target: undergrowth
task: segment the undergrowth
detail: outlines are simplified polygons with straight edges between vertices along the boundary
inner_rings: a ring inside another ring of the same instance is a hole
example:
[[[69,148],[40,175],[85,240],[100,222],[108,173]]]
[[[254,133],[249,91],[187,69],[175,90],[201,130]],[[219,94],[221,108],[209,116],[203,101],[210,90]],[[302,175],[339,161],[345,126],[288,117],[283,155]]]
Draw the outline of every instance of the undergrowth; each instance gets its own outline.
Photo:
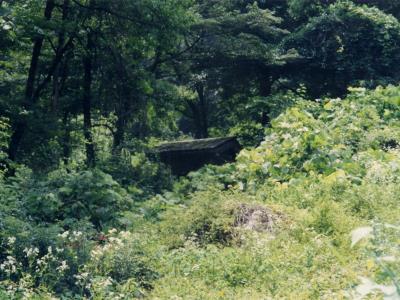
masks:
[[[147,297],[151,299],[341,299],[359,297],[398,299],[399,291],[392,287],[398,287],[399,230],[366,230],[372,237],[352,244],[351,234],[358,228],[378,228],[376,224],[397,224],[399,220],[400,178],[399,122],[400,112],[400,89],[395,86],[373,90],[353,89],[346,99],[327,99],[316,102],[305,101],[297,103],[275,119],[260,147],[241,151],[236,162],[221,167],[209,166],[175,182],[171,190],[141,203],[140,207],[125,213],[115,211],[113,220],[99,219],[101,209],[85,214],[85,218],[96,218],[96,225],[105,231],[108,224],[125,227],[125,231],[119,233],[114,230],[101,235],[92,234],[84,240],[88,252],[78,254],[73,240],[78,233],[66,234],[59,230],[60,240],[52,247],[63,247],[52,261],[55,268],[65,268],[65,281],[75,293],[63,294],[78,298],[109,299],[131,299],[137,297]],[[51,280],[51,276],[31,282],[32,269],[50,251],[35,245],[29,256],[22,250],[28,241],[18,234],[15,241],[9,232],[3,239],[3,247],[9,254],[1,258],[0,296],[29,294],[41,299],[63,293],[63,287]],[[52,211],[42,210],[46,218],[57,214],[58,206],[67,201],[75,202],[81,198],[70,187],[98,175],[104,182],[102,196],[94,200],[93,205],[101,205],[103,198],[119,203],[127,196],[117,184],[101,173],[89,174],[82,173],[74,179],[69,176],[65,183],[57,185],[46,194],[58,204]],[[23,202],[27,200],[21,195],[12,195]],[[7,217],[8,222],[17,222],[17,218]],[[14,212],[18,207],[9,207]]]

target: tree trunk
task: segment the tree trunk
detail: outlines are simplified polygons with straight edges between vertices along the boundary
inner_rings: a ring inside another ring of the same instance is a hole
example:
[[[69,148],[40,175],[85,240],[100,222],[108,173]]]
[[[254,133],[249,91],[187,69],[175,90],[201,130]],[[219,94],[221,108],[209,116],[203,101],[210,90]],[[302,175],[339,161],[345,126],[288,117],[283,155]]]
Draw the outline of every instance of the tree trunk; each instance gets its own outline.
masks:
[[[129,89],[127,83],[124,79],[125,71],[120,64],[119,73],[120,71],[120,83],[118,87],[118,97],[119,101],[118,106],[116,109],[117,119],[116,124],[116,128],[113,134],[113,151],[117,150],[120,145],[124,142],[126,128],[128,121],[129,114],[131,109],[131,104],[130,102],[132,99],[131,91]]]
[[[66,66],[66,64],[58,63],[54,71],[53,80],[53,89],[51,105],[51,109],[53,113],[56,112],[58,106],[60,95],[60,86],[61,84],[59,79],[63,74],[63,70]],[[58,46],[56,52],[56,57],[62,55],[63,48],[65,43],[65,26],[64,24],[58,36]],[[64,0],[62,8],[62,21],[65,22],[68,16],[70,0]]]
[[[122,117],[118,117],[117,121],[116,122],[116,128],[115,132],[113,136],[113,151],[116,151],[118,148],[123,142],[124,137],[124,133],[125,123]]]
[[[127,99],[122,99],[120,105],[120,106],[122,106],[117,109],[117,116],[116,127],[113,136],[113,151],[117,150],[123,143],[124,141],[128,114],[129,116],[130,106],[128,102],[127,104]]]
[[[265,97],[267,97],[271,95],[271,93],[272,81],[270,77],[262,77],[261,79],[260,77],[259,90],[260,96]],[[269,126],[271,121],[269,115],[269,111],[262,111],[261,114],[261,124],[266,127]]]
[[[39,60],[44,39],[44,35],[38,35],[34,40],[33,48],[32,53],[28,76],[26,83],[25,92],[24,102],[22,104],[23,109],[27,110],[31,109],[34,103],[33,94],[34,96],[34,87],[36,79],[37,72]],[[27,121],[24,117],[15,123],[13,132],[11,136],[9,145],[8,150],[9,158],[14,161],[16,157],[22,138],[26,130],[27,126]],[[45,20],[50,20],[52,15],[53,10],[55,6],[54,0],[47,0],[44,13]]]
[[[69,111],[65,111],[63,117],[63,124],[64,132],[61,143],[62,144],[63,154],[63,161],[65,165],[68,165],[70,156],[71,156],[70,137],[69,115]]]
[[[197,120],[196,124],[198,124],[197,132],[196,137],[199,138],[208,138],[209,134],[208,133],[208,126],[209,128],[208,119],[208,109],[209,111],[208,103],[206,98],[204,86],[203,84],[200,84],[196,86],[196,90],[198,94],[199,101],[198,106],[198,115],[196,116]]]
[[[95,167],[95,154],[93,138],[92,131],[91,108],[92,96],[92,77],[93,59],[92,54],[94,44],[93,43],[93,33],[89,31],[87,38],[87,44],[86,53],[83,58],[84,77],[83,82],[83,100],[82,102],[83,106],[84,130],[84,134],[86,149],[86,163],[88,167]]]

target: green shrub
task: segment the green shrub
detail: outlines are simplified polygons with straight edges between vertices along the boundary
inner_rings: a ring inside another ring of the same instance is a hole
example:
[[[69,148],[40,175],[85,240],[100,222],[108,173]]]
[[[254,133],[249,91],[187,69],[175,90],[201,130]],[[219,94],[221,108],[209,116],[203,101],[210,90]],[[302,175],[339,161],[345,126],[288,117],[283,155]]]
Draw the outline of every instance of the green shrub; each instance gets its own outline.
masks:
[[[3,250],[0,259],[0,289],[7,286],[7,293],[18,297],[25,294],[40,297],[41,292],[57,293],[61,293],[69,291],[78,291],[76,286],[74,277],[78,272],[81,266],[86,263],[90,256],[90,251],[92,244],[86,232],[79,231],[63,232],[56,226],[50,227],[33,227],[29,233],[21,234],[21,233],[16,236],[10,236],[2,241],[2,246]]]
[[[101,169],[108,174],[109,174],[124,187],[128,188],[132,195],[139,200],[143,200],[150,196],[161,192],[166,189],[171,187],[172,183],[172,176],[169,169],[160,162],[154,152],[155,145],[151,143],[147,144],[146,143],[133,140],[134,141],[126,142],[125,144],[114,151],[113,155],[101,164]]]
[[[68,172],[65,170],[60,170],[49,174],[47,178],[39,179],[29,179],[27,183],[26,193],[23,195],[21,200],[24,204],[27,217],[38,222],[44,222],[51,223],[63,221],[64,225],[69,227],[77,220],[86,220],[94,224],[96,228],[101,228],[107,224],[112,225],[113,222],[117,222],[118,218],[122,216],[122,212],[129,209],[132,205],[132,200],[124,189],[108,175],[99,170],[96,169],[78,172]]]
[[[232,240],[233,236],[234,214],[234,204],[226,200],[227,195],[221,195],[214,190],[204,192],[197,192],[191,199],[191,205],[187,208],[173,208],[169,210],[162,216],[163,221],[163,229],[167,238],[170,247],[179,247],[183,245],[185,241],[190,240],[203,245],[209,243],[227,244]]]
[[[230,129],[229,134],[231,136],[235,136],[238,140],[241,145],[245,147],[253,147],[258,145],[262,141],[264,137],[265,129],[262,124],[252,121],[247,121],[235,125],[235,126]]]
[[[62,206],[59,210],[60,216],[63,220],[74,219],[87,219],[91,222],[98,228],[100,228],[107,224],[110,224],[116,221],[123,211],[127,210],[132,206],[132,201],[126,191],[109,175],[98,170],[82,171],[77,174],[67,174],[64,184],[58,186],[58,193]],[[56,185],[60,181],[56,177],[55,181]]]
[[[245,182],[258,181],[262,182],[267,178],[272,178],[279,181],[287,181],[296,177],[308,175],[315,173],[329,175],[339,170],[343,170],[354,177],[365,176],[364,165],[354,164],[354,160],[360,151],[368,149],[376,149],[381,156],[385,158],[386,144],[390,142],[395,145],[398,129],[395,121],[398,117],[400,107],[397,103],[399,88],[389,87],[385,89],[378,88],[374,91],[367,92],[363,89],[351,89],[352,93],[344,100],[337,99],[325,100],[318,108],[305,109],[302,104],[291,108],[274,120],[263,143],[255,149],[242,151],[238,157],[238,170]]]
[[[132,237],[129,232],[120,232],[120,234],[115,234],[112,229],[107,236],[107,240],[105,245],[94,248],[92,252],[92,260],[88,267],[90,271],[100,276],[109,276],[118,283],[124,283],[133,278],[139,286],[145,289],[152,289],[152,281],[158,277],[158,274],[152,269],[150,257],[147,258],[143,248],[139,241]]]

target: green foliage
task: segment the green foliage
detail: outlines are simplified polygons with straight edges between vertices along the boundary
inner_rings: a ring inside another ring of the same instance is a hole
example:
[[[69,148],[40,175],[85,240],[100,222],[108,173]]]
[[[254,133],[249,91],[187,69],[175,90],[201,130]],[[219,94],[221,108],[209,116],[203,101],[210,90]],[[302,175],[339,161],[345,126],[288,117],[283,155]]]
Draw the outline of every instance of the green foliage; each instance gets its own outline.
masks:
[[[0,119],[0,179],[1,179],[6,168],[5,161],[7,157],[7,155],[5,152],[8,143],[9,135],[9,126],[5,120],[1,118]]]
[[[264,132],[265,130],[263,126],[259,123],[257,123],[253,121],[246,121],[248,122],[243,122],[231,128],[229,134],[236,137],[242,146],[246,147],[258,145],[262,140],[264,136]]]
[[[335,0],[322,1],[320,0],[288,0],[288,10],[290,15],[298,22],[307,22],[309,18],[317,16],[323,13],[325,7],[330,4],[335,3]]]
[[[151,267],[152,262],[146,255],[145,250],[140,242],[131,237],[130,232],[122,232],[118,235],[109,232],[107,236],[108,241],[105,246],[98,246],[92,251],[93,257],[92,263],[88,265],[88,272],[106,277],[109,276],[118,283],[122,283],[130,281],[134,279],[136,284],[140,287],[146,289],[152,289],[152,280],[157,279],[158,275]]]
[[[273,121],[264,142],[257,148],[242,150],[237,163],[220,166],[208,166],[174,182],[172,190],[145,201],[126,215],[132,225],[129,230],[119,233],[113,229],[106,234],[96,232],[96,228],[117,224],[122,212],[130,207],[126,192],[110,177],[99,170],[83,171],[56,171],[41,179],[32,177],[29,170],[20,168],[15,177],[4,182],[0,199],[3,206],[1,263],[8,267],[15,257],[17,274],[10,278],[3,272],[0,291],[7,293],[4,286],[12,286],[15,296],[21,290],[30,290],[33,298],[56,294],[81,298],[107,299],[116,295],[130,297],[169,298],[174,295],[183,298],[230,299],[270,297],[305,299],[340,298],[360,291],[358,275],[375,280],[361,280],[361,288],[367,285],[377,291],[383,285],[389,285],[398,274],[397,266],[391,262],[370,262],[367,255],[372,253],[378,257],[392,256],[397,234],[382,230],[366,253],[361,247],[352,247],[349,235],[353,229],[375,220],[395,224],[398,219],[400,160],[398,147],[399,87],[387,87],[369,91],[354,87],[346,99],[325,99],[318,102],[297,101]],[[35,277],[22,249],[38,247],[38,260],[48,255],[48,246],[65,249],[48,261],[41,277]],[[128,153],[126,162],[134,168],[146,163],[144,155]],[[115,208],[107,211],[107,219],[96,207]],[[54,271],[66,263],[68,267],[62,275]],[[71,210],[72,205],[82,205],[86,203],[92,206],[80,206],[79,212]],[[25,279],[31,275],[39,284],[35,286]],[[16,237],[14,248],[8,246],[9,237]],[[63,234],[62,226],[69,226],[70,230]]]
[[[90,171],[74,172],[69,173],[65,170],[59,170],[48,175],[47,178],[39,179],[33,178],[31,174],[20,172],[17,177],[9,179],[7,182],[3,183],[4,188],[0,194],[0,198],[2,202],[5,223],[17,219],[23,220],[25,218],[37,224],[44,222],[50,224],[61,222],[60,225],[67,227],[74,227],[74,223],[78,220],[87,221],[94,225],[97,228],[118,223],[118,219],[122,216],[122,212],[128,210],[133,204],[132,200],[125,190],[110,176],[98,170],[95,169]]]
[[[97,227],[101,228],[106,224],[117,220],[122,211],[128,210],[131,206],[132,202],[125,190],[120,187],[117,182],[113,180],[111,176],[98,170],[86,171],[76,174],[62,174],[63,178],[60,183],[61,176],[53,179],[55,184],[58,188],[58,194],[62,204],[61,213],[61,217],[66,220],[75,218],[80,219],[88,219]]]
[[[155,193],[159,193],[166,189],[171,187],[172,181],[172,176],[167,167],[163,165],[159,162],[153,149],[154,144],[150,143],[148,144],[138,141],[133,140],[125,143],[119,148],[107,159],[102,164],[102,170],[109,174],[123,186],[128,188],[129,192],[138,200],[143,200],[151,195]]]
[[[264,144],[252,150],[243,150],[237,163],[232,166],[216,169],[207,167],[190,175],[190,181],[181,182],[175,191],[186,195],[180,206],[169,204],[161,216],[161,223],[148,227],[148,234],[160,233],[151,244],[161,249],[165,256],[160,263],[161,279],[156,282],[151,296],[164,298],[174,294],[183,298],[194,295],[207,299],[222,298],[259,298],[260,294],[275,298],[317,299],[325,297],[339,298],[354,291],[349,288],[359,282],[355,273],[371,276],[376,269],[365,265],[364,253],[350,247],[349,234],[353,229],[374,219],[396,222],[398,218],[398,201],[399,153],[397,148],[388,147],[383,141],[388,138],[396,140],[398,129],[398,107],[396,103],[399,87],[389,87],[367,92],[363,89],[353,89],[347,99],[326,99],[319,103],[297,103],[274,121]],[[271,207],[270,218],[274,220],[274,232],[257,232],[239,229],[236,222],[237,207],[254,202]],[[273,172],[264,170],[266,161],[272,165],[281,163],[283,167]],[[389,282],[389,277],[381,277],[380,285]],[[379,249],[385,244],[381,239],[374,245]],[[295,151],[293,145],[294,140],[301,145]],[[392,268],[395,277],[398,272]]]
[[[216,243],[224,244],[229,243],[232,239],[234,234],[233,229],[234,219],[235,221],[234,210],[235,204],[223,201],[215,191],[211,190],[206,192],[196,194],[191,200],[193,202],[189,209],[185,210],[175,209],[170,209],[163,216],[165,223],[165,236],[167,236],[171,247],[177,247],[182,246],[185,240],[191,240],[200,244]]]
[[[321,14],[314,18],[288,39],[288,47],[299,49],[299,53],[308,61],[306,68],[301,76],[308,82],[307,87],[315,95],[330,93],[332,95],[343,95],[346,91],[347,86],[361,83],[365,86],[373,87],[379,84],[396,83],[397,73],[396,67],[399,61],[398,52],[399,30],[400,26],[398,21],[395,17],[385,14],[375,7],[359,6],[347,1],[340,1],[333,4]],[[312,70],[318,70],[317,76]]]
[[[362,89],[353,89],[353,93],[344,100],[337,99],[325,100],[321,105],[307,108],[303,106],[291,108],[272,122],[272,127],[260,147],[253,150],[242,151],[238,158],[239,163],[237,167],[247,176],[247,182],[258,178],[263,180],[268,177],[281,181],[286,181],[307,174],[323,174],[327,176],[327,180],[333,180],[346,174],[356,177],[362,177],[367,169],[362,158],[366,150],[375,149],[383,161],[390,160],[391,154],[384,151],[384,145],[391,141],[395,146],[398,128],[395,121],[399,112],[399,107],[392,104],[398,93],[398,88],[390,87],[386,89],[379,88],[375,91],[367,93]],[[355,157],[360,161],[359,166],[355,162]]]
[[[12,298],[43,299],[52,298],[55,293],[63,294],[66,298],[83,299],[91,298],[98,299],[105,299],[117,295],[121,297],[140,297],[146,289],[151,289],[151,283],[156,277],[156,273],[150,268],[148,260],[144,257],[140,245],[127,244],[133,241],[130,232],[122,232],[112,229],[106,234],[101,234],[102,244],[95,244],[92,237],[88,236],[86,231],[66,231],[57,235],[49,232],[51,240],[45,247],[39,247],[34,239],[29,245],[20,237],[11,236],[4,240],[2,245],[7,256],[0,258],[0,293]]]
[[[400,87],[385,85],[399,82],[400,44],[399,3],[387,0],[273,0],[269,1],[233,0],[153,0],[131,1],[9,0],[0,3],[0,299],[11,299],[288,299],[342,299],[348,297],[395,298],[399,295],[398,232],[398,224],[400,193]],[[235,162],[220,166],[206,166],[181,178],[173,178],[167,166],[160,163],[154,149],[160,141],[190,136],[201,137],[235,135],[245,148]]]

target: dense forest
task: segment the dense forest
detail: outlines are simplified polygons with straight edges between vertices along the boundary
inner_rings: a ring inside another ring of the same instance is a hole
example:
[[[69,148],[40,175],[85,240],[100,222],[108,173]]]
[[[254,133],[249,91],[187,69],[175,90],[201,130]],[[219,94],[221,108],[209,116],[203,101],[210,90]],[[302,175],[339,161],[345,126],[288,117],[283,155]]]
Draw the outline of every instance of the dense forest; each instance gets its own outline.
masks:
[[[400,299],[400,5],[400,1],[386,0],[0,0],[0,299]],[[157,147],[164,142],[202,139],[235,136],[242,148],[235,161],[220,165],[207,165],[184,176],[176,176],[160,158]]]

